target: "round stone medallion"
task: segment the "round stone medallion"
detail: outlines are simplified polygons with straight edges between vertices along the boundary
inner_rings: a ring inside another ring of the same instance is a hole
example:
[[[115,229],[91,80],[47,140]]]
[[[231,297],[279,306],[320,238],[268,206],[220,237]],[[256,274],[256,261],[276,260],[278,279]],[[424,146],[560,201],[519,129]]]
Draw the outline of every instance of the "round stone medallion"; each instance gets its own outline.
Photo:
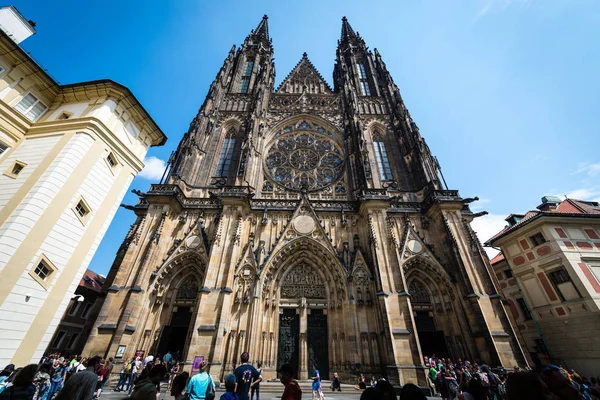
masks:
[[[301,234],[308,234],[312,232],[315,228],[315,223],[312,217],[304,215],[296,217],[293,223],[296,231]]]
[[[194,235],[187,238],[185,242],[186,247],[193,249],[197,248],[200,244],[201,243],[201,239],[197,236]]]
[[[407,244],[408,249],[412,252],[415,253],[419,253],[422,251],[422,247],[421,243],[416,240],[409,240]]]

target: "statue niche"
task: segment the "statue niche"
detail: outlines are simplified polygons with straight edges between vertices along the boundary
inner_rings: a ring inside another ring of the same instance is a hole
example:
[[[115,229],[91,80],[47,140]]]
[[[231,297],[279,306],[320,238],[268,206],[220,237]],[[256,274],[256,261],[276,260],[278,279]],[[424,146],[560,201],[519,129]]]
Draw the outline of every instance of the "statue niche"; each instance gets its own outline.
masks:
[[[310,265],[303,263],[292,268],[282,280],[280,296],[283,298],[299,298],[303,297],[313,299],[326,299],[326,288],[322,278]]]

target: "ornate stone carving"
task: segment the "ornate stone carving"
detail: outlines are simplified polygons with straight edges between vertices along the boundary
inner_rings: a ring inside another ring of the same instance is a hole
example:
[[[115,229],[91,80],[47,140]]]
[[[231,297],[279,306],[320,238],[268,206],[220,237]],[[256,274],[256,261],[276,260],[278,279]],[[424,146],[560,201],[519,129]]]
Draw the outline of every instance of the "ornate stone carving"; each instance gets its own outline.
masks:
[[[284,298],[299,298],[326,299],[326,289],[321,277],[312,267],[307,264],[301,264],[296,266],[289,272],[287,274],[282,282],[280,295]]]

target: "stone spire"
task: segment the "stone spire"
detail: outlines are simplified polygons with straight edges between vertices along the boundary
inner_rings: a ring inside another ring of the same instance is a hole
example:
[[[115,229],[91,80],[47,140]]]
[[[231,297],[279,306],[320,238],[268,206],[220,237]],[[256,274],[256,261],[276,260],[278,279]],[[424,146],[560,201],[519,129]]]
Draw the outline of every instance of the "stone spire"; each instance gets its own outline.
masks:
[[[353,38],[357,38],[358,36],[353,29],[349,23],[345,15],[342,19],[342,25],[340,42],[342,42],[345,40]]]
[[[269,36],[268,27],[268,16],[265,14],[255,30],[253,31],[253,35],[260,38],[265,40],[268,41],[270,40]]]

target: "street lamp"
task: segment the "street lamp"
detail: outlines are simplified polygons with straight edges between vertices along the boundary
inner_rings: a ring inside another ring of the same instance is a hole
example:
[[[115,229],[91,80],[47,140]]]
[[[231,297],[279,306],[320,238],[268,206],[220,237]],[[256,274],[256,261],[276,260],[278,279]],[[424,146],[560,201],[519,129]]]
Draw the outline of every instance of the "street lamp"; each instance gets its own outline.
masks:
[[[80,303],[84,301],[85,299],[83,295],[74,295],[76,296],[72,297],[72,300],[75,300]]]

